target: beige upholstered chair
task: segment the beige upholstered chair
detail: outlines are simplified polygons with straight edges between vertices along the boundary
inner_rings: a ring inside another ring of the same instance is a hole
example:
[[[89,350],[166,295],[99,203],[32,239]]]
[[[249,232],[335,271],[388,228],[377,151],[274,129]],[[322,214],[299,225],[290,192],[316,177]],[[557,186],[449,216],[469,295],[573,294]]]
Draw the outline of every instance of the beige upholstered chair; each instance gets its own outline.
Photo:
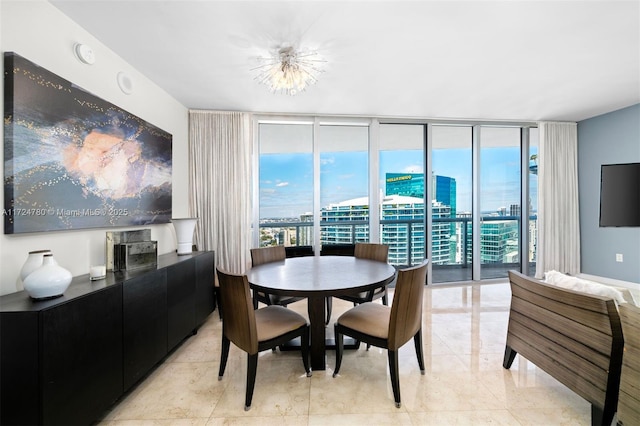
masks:
[[[368,259],[387,263],[388,258],[388,252],[389,246],[384,244],[370,243],[356,243],[354,251],[354,257]],[[384,305],[388,305],[388,296],[387,285],[365,292],[361,292],[351,295],[336,296],[337,298],[351,302],[355,305],[375,300],[381,298]],[[332,306],[331,297],[327,297],[327,314],[326,323],[328,324],[331,316]]]
[[[428,259],[421,264],[398,272],[393,301],[391,307],[375,303],[368,302],[360,304],[341,315],[335,324],[336,352],[336,366],[333,374],[334,378],[339,372],[342,360],[344,334],[371,345],[387,349],[391,380],[396,407],[400,408],[401,404],[399,381],[398,356],[398,349],[413,337],[419,366],[423,375],[425,370],[422,346],[422,314],[423,294],[426,282]]]
[[[257,310],[253,309],[249,286],[246,275],[233,275],[218,269],[217,273],[219,281],[222,301],[224,308],[223,317],[222,347],[219,374],[219,381],[223,377],[228,357],[231,342],[248,354],[245,406],[245,411],[250,409],[255,383],[258,358],[258,353],[268,349],[272,349],[297,337],[301,336],[301,348],[303,363],[307,376],[311,376],[309,364],[309,326],[306,319],[297,313],[281,306],[268,306]]]
[[[619,395],[618,400],[617,415],[618,425],[625,426],[640,425],[640,308],[629,303],[619,304],[619,314],[622,327],[624,342],[624,350],[622,360],[622,364]]]
[[[286,251],[284,246],[267,246],[269,247],[254,248],[250,250],[252,262],[252,266],[256,266],[267,263],[286,260]],[[291,303],[305,299],[302,297],[286,296],[276,295],[254,290],[253,299],[254,308],[258,308],[258,303],[261,302],[267,305],[277,305],[286,306]]]

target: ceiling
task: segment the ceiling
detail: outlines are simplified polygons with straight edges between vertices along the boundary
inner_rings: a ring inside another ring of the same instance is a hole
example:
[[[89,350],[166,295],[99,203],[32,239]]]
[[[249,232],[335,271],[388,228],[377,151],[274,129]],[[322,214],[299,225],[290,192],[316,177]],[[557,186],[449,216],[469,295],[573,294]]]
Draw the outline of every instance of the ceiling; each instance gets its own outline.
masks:
[[[640,102],[640,1],[299,1],[295,2],[188,0],[49,0],[52,4],[138,70],[188,108],[280,113],[370,115],[386,117],[536,121],[541,120],[578,121]],[[257,58],[285,44],[318,51],[327,62],[317,84],[294,97],[273,93],[255,81]]]

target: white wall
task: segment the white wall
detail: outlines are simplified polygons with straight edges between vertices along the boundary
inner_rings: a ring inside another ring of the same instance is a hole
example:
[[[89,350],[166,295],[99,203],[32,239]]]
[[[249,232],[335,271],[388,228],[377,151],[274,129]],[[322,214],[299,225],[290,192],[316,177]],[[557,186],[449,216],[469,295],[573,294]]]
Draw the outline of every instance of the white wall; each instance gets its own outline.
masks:
[[[0,45],[2,52],[13,51],[63,78],[149,122],[173,135],[173,217],[188,217],[188,110],[79,26],[46,1],[0,0]],[[18,275],[29,251],[50,248],[59,264],[70,270],[74,276],[88,273],[90,264],[105,264],[105,229],[6,235],[3,230],[0,239],[0,294],[8,294],[22,288]],[[157,240],[159,255],[176,249],[175,237],[171,223],[151,226],[153,240]],[[73,54],[73,45],[77,42],[87,44],[93,48],[97,61],[91,66],[80,63]],[[126,96],[117,85],[116,76],[119,71],[124,71],[131,75],[135,83],[134,92]],[[4,165],[3,151],[0,149],[0,157]],[[4,189],[0,184],[0,200]],[[113,228],[119,230],[141,228]],[[3,85],[0,92],[4,100]],[[2,218],[0,227],[5,227]]]

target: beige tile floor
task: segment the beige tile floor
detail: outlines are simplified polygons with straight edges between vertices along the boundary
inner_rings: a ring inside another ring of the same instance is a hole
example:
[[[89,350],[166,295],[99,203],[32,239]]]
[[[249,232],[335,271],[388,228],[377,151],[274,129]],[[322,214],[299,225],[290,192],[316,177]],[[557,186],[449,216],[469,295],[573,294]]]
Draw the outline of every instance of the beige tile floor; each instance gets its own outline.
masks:
[[[250,412],[243,411],[246,373],[246,354],[232,345],[226,373],[222,381],[218,381],[221,323],[215,311],[196,335],[188,339],[114,407],[99,424],[116,426],[135,425],[322,425],[331,424],[456,425],[481,424],[508,425],[590,425],[590,407],[588,403],[519,355],[510,370],[503,369],[502,362],[507,325],[510,294],[508,283],[493,284],[437,287],[428,287],[424,297],[423,330],[426,376],[420,374],[411,341],[400,350],[400,377],[402,408],[395,408],[388,372],[386,351],[376,348],[347,351],[344,357],[340,375],[333,379],[334,351],[328,351],[326,371],[314,371],[311,378],[306,377],[298,352],[262,352],[259,357],[256,387]],[[334,318],[351,306],[347,303],[334,299]],[[306,316],[306,303],[302,300],[289,306]]]

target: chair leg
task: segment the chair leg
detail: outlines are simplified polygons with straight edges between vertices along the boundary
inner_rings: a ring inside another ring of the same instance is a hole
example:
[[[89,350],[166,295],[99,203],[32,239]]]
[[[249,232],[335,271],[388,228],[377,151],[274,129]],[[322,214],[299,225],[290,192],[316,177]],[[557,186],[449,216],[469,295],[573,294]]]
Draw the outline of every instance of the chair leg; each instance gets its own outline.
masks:
[[[388,350],[388,360],[393,391],[396,408],[401,408],[400,390],[399,381],[399,376],[398,355],[397,351]]]
[[[252,297],[253,304],[253,308],[254,310],[258,309],[258,295],[256,290],[254,290],[253,293],[253,299]]]
[[[414,337],[414,340],[415,348],[419,366],[421,373],[421,375],[425,375],[425,369],[423,352],[422,339],[422,335],[421,330],[420,328]]]
[[[221,296],[219,287],[215,289],[215,294],[218,311],[220,320],[222,320],[223,315],[222,312]]]
[[[388,291],[386,286],[384,290],[384,296],[383,294],[382,301],[383,305],[388,306]]]
[[[333,375],[334,378],[338,374],[341,366],[342,356],[344,347],[344,343],[343,336],[338,330],[337,324],[334,328],[335,341],[336,353],[336,363]]]
[[[307,326],[304,332],[301,337],[301,349],[304,367],[306,372],[307,377],[311,377],[312,375],[309,362],[309,342],[310,328]]]
[[[508,345],[505,346],[505,351],[503,361],[503,368],[508,369],[510,368],[517,354],[518,353],[514,350]]]
[[[332,297],[330,296],[328,297],[326,297],[326,318],[325,325],[328,325],[330,321],[332,310]]]
[[[245,405],[244,410],[247,411],[250,409],[254,390],[256,377],[258,358],[258,353],[253,354],[248,354],[247,372],[246,389]]]
[[[218,380],[222,380],[223,375],[226,368],[226,365],[230,348],[230,341],[223,333],[222,339],[221,356],[219,372]]]

